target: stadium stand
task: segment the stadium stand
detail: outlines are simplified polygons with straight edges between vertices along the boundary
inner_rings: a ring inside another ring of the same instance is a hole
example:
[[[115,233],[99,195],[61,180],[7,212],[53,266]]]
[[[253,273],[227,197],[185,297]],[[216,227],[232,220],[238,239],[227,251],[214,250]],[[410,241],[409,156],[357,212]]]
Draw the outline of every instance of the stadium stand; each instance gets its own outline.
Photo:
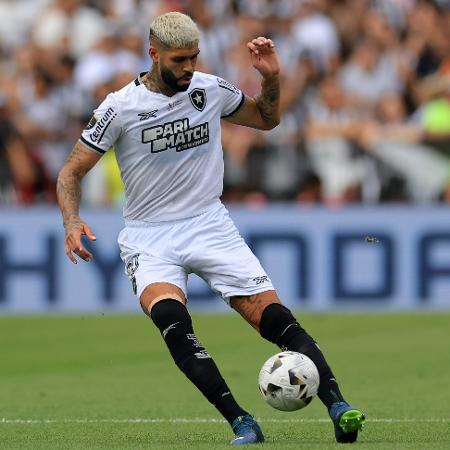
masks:
[[[400,201],[409,203],[450,201],[450,2],[418,0],[134,0],[23,0],[19,2],[0,1],[0,205],[53,204],[55,176],[94,109],[109,91],[119,88],[149,67],[146,36],[152,18],[165,11],[176,10],[191,14],[202,30],[200,70],[216,73],[252,95],[259,90],[257,72],[248,70],[248,57],[245,42],[251,37],[265,35],[274,38],[282,63],[282,120],[280,126],[267,134],[225,123],[223,130],[226,169],[224,199],[229,202],[258,203],[278,200],[303,203],[343,204]],[[122,199],[119,175],[114,168],[114,157],[108,156],[86,180],[84,205],[119,206]]]

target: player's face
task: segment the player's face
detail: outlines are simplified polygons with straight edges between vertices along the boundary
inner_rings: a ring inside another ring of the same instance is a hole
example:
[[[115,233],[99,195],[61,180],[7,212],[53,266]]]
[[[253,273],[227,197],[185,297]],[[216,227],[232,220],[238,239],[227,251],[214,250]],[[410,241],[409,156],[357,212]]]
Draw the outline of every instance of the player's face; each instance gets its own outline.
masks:
[[[161,77],[168,87],[177,92],[186,91],[190,85],[195,68],[199,51],[198,46],[186,49],[169,49],[160,53],[159,64]]]

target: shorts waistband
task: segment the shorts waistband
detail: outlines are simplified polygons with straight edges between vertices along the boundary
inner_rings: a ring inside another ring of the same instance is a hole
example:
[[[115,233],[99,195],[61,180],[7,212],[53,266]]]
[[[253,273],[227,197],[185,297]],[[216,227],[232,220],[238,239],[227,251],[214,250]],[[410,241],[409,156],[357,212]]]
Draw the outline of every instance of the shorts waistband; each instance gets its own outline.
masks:
[[[219,210],[225,206],[220,202],[215,202],[204,209],[195,214],[184,217],[169,220],[159,221],[151,221],[139,220],[125,219],[125,226],[128,227],[140,228],[147,227],[156,227],[164,225],[168,225],[178,223],[197,217],[201,216],[205,214]]]

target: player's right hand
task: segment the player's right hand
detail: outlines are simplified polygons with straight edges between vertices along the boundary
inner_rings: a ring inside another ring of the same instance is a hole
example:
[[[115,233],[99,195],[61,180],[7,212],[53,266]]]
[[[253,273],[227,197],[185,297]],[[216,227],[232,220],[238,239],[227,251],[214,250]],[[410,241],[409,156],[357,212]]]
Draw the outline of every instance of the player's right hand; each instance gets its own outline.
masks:
[[[74,253],[84,260],[88,262],[92,259],[93,255],[84,247],[81,240],[81,236],[85,236],[92,241],[96,241],[96,237],[89,226],[79,218],[75,220],[72,220],[65,225],[65,249],[67,257],[75,264],[77,264],[77,260],[73,253]]]

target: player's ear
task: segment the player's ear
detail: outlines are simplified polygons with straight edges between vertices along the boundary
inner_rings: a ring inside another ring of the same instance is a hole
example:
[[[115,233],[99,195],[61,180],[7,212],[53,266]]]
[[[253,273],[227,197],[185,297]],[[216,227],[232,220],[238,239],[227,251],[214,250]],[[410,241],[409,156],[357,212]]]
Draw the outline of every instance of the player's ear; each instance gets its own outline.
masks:
[[[150,46],[149,49],[149,55],[152,60],[153,63],[158,63],[159,61],[159,53],[157,48],[153,46]]]

